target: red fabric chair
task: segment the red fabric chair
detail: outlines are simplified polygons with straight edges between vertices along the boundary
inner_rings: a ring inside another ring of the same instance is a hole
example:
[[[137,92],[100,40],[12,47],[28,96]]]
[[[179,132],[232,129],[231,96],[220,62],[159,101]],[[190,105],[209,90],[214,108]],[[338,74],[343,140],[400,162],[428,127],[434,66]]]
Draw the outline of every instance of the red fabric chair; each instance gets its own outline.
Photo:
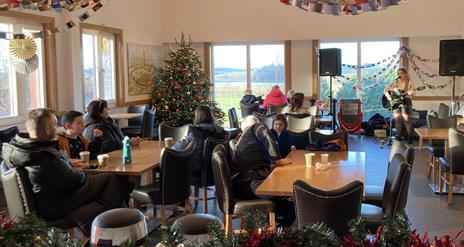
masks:
[[[339,99],[339,107],[338,118],[341,129],[346,131],[349,133],[353,133],[360,134],[361,130],[361,127],[363,119],[363,114],[361,110],[361,101],[358,99]]]

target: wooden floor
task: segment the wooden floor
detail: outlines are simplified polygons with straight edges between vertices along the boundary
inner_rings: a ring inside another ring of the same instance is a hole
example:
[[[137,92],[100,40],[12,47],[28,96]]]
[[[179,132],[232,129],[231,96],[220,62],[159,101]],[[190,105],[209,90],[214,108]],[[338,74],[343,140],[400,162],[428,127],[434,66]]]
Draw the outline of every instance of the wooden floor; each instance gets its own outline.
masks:
[[[423,149],[422,151],[416,150],[415,165],[414,163],[412,174],[406,211],[411,221],[413,229],[417,229],[419,233],[429,232],[429,236],[442,235],[454,231],[456,232],[464,228],[464,195],[455,195],[453,205],[447,206],[447,195],[434,195],[426,185],[432,181],[426,177],[428,168],[427,163],[428,154]],[[370,137],[353,135],[349,137],[349,145],[351,151],[360,151],[366,153],[366,185],[383,185],[386,175],[387,159],[389,151],[389,147],[381,149],[378,141]],[[213,199],[208,202],[210,213],[222,218],[222,215]],[[0,194],[0,211],[6,210],[4,194]],[[156,230],[150,237],[151,240],[156,242],[160,239]],[[199,213],[203,211],[200,202],[198,208],[194,208],[194,211]],[[417,140],[412,146],[417,146]]]

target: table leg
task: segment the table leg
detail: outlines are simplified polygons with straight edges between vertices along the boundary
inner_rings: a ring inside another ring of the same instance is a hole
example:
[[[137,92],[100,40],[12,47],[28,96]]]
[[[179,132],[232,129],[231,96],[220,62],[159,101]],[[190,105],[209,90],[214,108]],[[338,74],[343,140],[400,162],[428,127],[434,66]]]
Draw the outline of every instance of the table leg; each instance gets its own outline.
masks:
[[[449,148],[448,139],[445,139],[445,144],[444,142],[445,148],[445,158],[448,159],[449,159]]]
[[[421,135],[419,138],[419,147],[418,147],[420,151],[422,149],[423,145],[423,138]]]

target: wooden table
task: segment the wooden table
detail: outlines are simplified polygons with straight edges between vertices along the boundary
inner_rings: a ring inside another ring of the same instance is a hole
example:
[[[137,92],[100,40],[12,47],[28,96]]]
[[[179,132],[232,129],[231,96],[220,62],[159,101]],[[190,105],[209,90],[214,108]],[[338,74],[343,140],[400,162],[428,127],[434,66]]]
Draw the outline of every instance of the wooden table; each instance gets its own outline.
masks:
[[[445,140],[445,144],[447,143],[448,137],[448,128],[416,128],[414,129],[417,134],[418,134],[419,138],[419,147],[417,148],[422,149],[423,147],[423,141],[424,139],[437,140]],[[448,145],[445,145],[445,152],[446,150]]]
[[[139,117],[143,115],[142,113],[113,113],[109,115],[111,116],[110,117],[115,120],[125,120]]]
[[[315,187],[326,190],[331,190],[339,188],[355,180],[358,180],[364,183],[365,179],[365,152],[329,152],[329,161],[332,166],[328,169],[324,171],[317,171],[314,166],[310,167],[306,167],[305,157],[304,154],[309,152],[316,153],[313,163],[320,162],[320,154],[328,152],[300,150],[293,150],[287,157],[294,163],[284,166],[275,168],[272,172],[258,188],[255,194],[265,196],[293,196],[293,182],[297,180],[302,180]]]
[[[142,176],[148,176],[145,178],[149,181],[152,177],[152,170],[158,166],[160,161],[160,156],[161,150],[164,146],[164,142],[156,141],[142,141],[139,146],[132,147],[131,151],[132,159],[132,164],[124,164],[122,160],[122,150],[116,150],[107,154],[110,156],[108,166],[95,169],[89,169],[77,167],[77,169],[89,174],[105,172],[117,175],[125,175],[130,176],[138,182],[136,185],[140,185]],[[98,160],[91,160],[90,163],[98,164]]]

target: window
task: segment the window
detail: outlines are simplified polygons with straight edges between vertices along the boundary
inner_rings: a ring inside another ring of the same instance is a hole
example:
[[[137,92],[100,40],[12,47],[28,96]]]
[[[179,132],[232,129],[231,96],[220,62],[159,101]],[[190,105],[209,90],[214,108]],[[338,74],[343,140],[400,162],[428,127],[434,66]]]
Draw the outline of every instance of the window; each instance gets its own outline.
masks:
[[[340,48],[342,51],[342,64],[347,65],[353,65],[356,67],[342,66],[342,77],[333,78],[333,87],[332,87],[334,99],[342,99],[357,98],[363,100],[362,108],[365,119],[369,119],[374,113],[379,113],[386,117],[390,114],[388,110],[383,108],[381,104],[381,100],[384,88],[396,78],[396,72],[399,56],[395,56],[400,48],[400,40],[393,40],[389,41],[365,41],[343,42],[332,43],[324,42],[320,44],[320,49],[329,48]],[[329,94],[329,77],[320,77],[320,94],[321,99],[325,99]],[[374,66],[371,66],[375,63],[379,63]]]
[[[2,122],[8,124],[13,122],[4,120],[9,117],[14,122],[19,122],[14,120],[27,114],[28,110],[45,106],[45,85],[44,81],[45,75],[44,61],[45,57],[44,50],[44,39],[38,38],[34,39],[37,45],[38,69],[27,75],[15,71],[14,64],[16,58],[9,52],[9,40],[0,39],[0,118],[3,118]],[[41,24],[27,24],[8,19],[5,20],[0,20],[0,31],[8,33],[22,33],[28,36],[32,36],[32,33],[44,30]]]
[[[220,107],[224,112],[233,107],[239,112],[240,108],[239,103],[246,89],[251,89],[253,94],[257,96],[264,96],[270,91],[272,86],[279,85],[285,93],[285,68],[284,64],[285,54],[285,44],[259,44],[225,45],[219,44],[212,47],[212,81],[214,85],[214,98]]]
[[[113,103],[116,99],[116,83],[115,50],[115,36],[111,33],[106,33],[89,29],[84,29],[82,33],[83,61],[84,91],[84,103],[86,105],[95,98],[101,98]]]

